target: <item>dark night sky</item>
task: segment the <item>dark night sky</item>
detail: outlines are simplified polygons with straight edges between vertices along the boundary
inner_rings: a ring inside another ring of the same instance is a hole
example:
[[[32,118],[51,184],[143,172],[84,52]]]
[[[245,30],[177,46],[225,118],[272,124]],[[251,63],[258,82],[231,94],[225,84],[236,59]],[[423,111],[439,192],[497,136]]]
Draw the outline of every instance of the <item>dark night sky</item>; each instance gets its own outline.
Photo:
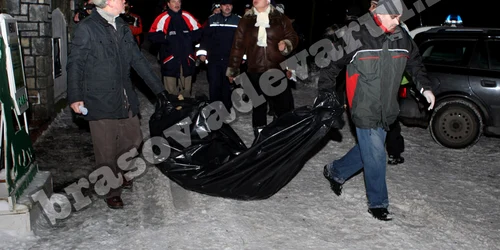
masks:
[[[346,0],[342,1],[338,0],[276,0],[276,2],[285,4],[285,14],[297,20],[306,36],[314,41],[318,40],[326,27],[333,24],[342,22],[347,5],[356,4],[364,13],[368,10],[369,0]],[[407,25],[412,29],[419,26],[421,17],[423,25],[438,25],[442,24],[448,14],[458,14],[462,17],[465,26],[484,27],[495,27],[500,28],[499,14],[493,7],[492,1],[482,0],[471,1],[457,0],[440,0],[435,4],[427,8],[420,14],[406,21]],[[131,0],[134,4],[134,9],[143,19],[145,32],[147,31],[152,22],[159,12],[163,0]],[[182,4],[183,9],[193,14],[202,23],[210,14],[210,10],[212,1],[208,0],[184,0]],[[235,12],[241,15],[243,11],[243,7],[246,2],[251,3],[251,0],[233,0],[234,4]],[[404,0],[408,9],[417,0]],[[432,0],[421,0],[425,2],[429,2]],[[313,12],[313,4],[315,7]]]

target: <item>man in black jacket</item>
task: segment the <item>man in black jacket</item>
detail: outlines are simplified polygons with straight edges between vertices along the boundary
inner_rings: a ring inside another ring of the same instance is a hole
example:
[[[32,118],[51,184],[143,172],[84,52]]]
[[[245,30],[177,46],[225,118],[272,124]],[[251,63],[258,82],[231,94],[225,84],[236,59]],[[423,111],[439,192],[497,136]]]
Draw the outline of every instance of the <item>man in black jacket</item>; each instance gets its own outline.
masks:
[[[157,108],[162,109],[171,107],[161,82],[146,59],[137,46],[128,25],[118,16],[124,12],[124,0],[94,0],[96,10],[76,26],[70,49],[67,68],[68,72],[68,100],[73,111],[78,114],[84,114],[89,123],[93,142],[96,164],[100,167],[106,166],[114,173],[113,180],[106,179],[107,187],[112,189],[108,192],[96,192],[106,196],[106,202],[110,208],[122,208],[121,191],[122,187],[130,187],[131,183],[123,177],[117,163],[117,158],[123,153],[133,148],[139,148],[142,138],[138,116],[139,110],[139,101],[131,83],[130,74],[131,66],[140,75],[151,89],[158,97]]]
[[[397,94],[404,71],[410,74],[417,87],[423,93],[430,105],[428,109],[432,109],[435,101],[432,91],[432,84],[427,75],[416,45],[407,32],[403,31],[399,25],[403,10],[403,6],[400,0],[381,0],[376,3],[378,7],[359,19],[359,25],[350,27],[341,38],[345,41],[345,47],[338,50],[331,56],[337,59],[327,67],[321,70],[318,84],[320,91],[332,92],[336,82],[336,77],[343,67],[347,65],[346,76],[346,91],[352,119],[356,128],[357,144],[343,157],[324,166],[324,176],[329,180],[331,188],[336,195],[341,195],[343,183],[359,171],[364,170],[365,183],[368,202],[369,212],[374,217],[380,220],[392,220],[388,210],[389,202],[386,181],[386,153],[384,147],[386,135],[390,125],[394,123],[399,113]]]
[[[233,6],[231,0],[222,0],[220,3],[221,13],[211,15],[203,27],[203,35],[197,55],[199,59],[207,64],[210,101],[222,101],[229,113],[232,106],[230,84],[228,79],[225,75],[228,64],[229,57],[235,32],[241,17],[232,13]]]

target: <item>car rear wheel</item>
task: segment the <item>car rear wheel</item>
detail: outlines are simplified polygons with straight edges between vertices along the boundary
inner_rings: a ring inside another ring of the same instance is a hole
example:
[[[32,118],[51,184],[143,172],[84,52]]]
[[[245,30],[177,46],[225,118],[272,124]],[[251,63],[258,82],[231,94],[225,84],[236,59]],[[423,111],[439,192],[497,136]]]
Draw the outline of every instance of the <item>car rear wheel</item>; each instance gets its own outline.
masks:
[[[478,109],[472,104],[464,100],[455,99],[440,102],[432,115],[429,128],[433,139],[439,144],[446,147],[458,149],[472,146],[479,140],[483,124],[481,115]]]

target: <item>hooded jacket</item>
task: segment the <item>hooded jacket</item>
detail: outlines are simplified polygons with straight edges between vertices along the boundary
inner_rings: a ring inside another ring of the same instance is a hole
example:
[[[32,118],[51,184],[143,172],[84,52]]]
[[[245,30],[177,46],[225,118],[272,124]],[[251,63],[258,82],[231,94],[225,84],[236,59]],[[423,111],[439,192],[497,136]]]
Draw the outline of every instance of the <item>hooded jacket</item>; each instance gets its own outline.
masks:
[[[340,59],[334,61],[320,71],[320,78],[318,84],[320,90],[332,91],[332,88],[336,86],[336,77],[343,67],[347,65],[346,76],[346,89],[348,101],[348,105],[351,110],[352,119],[356,127],[365,129],[381,127],[388,130],[390,125],[395,121],[399,113],[399,108],[397,96],[403,74],[406,70],[412,78],[421,93],[426,90],[431,90],[433,84],[428,77],[417,46],[407,32],[403,31],[399,25],[393,33],[384,33],[381,27],[376,24],[372,15],[367,15],[354,30],[359,28],[359,32],[353,31],[352,36],[346,35],[342,37],[347,45],[344,49],[339,45],[333,45],[342,50]],[[359,45],[355,50],[348,46]],[[349,48],[353,51],[345,51]]]

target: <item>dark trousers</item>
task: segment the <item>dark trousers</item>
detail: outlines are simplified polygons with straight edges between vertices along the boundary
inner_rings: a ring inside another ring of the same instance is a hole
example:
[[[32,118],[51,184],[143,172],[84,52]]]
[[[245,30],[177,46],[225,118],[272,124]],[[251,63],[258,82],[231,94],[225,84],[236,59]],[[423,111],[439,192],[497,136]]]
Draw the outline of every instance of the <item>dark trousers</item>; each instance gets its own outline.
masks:
[[[252,125],[254,128],[268,125],[267,124],[267,102],[270,102],[277,117],[279,117],[288,112],[294,110],[294,101],[290,86],[287,86],[284,92],[276,96],[268,96],[264,94],[260,87],[259,82],[260,77],[263,73],[251,73],[247,72],[247,75],[253,86],[258,94],[265,96],[266,102],[262,104],[257,107],[253,107],[252,114]],[[276,85],[280,85],[280,82],[277,82]]]
[[[228,66],[227,63],[216,62],[212,62],[207,64],[207,74],[209,85],[209,95],[211,101],[221,101],[229,112],[232,106],[231,97],[231,88],[228,77],[226,75],[226,70]]]
[[[135,147],[139,150],[142,140],[142,134],[140,128],[140,123],[137,115],[132,117],[131,111],[129,114],[129,118],[123,119],[104,119],[89,122],[95,157],[97,167],[108,166],[115,174],[116,176],[123,173],[117,164],[117,160],[120,155],[134,147]],[[108,198],[121,195],[121,188],[111,189],[106,197]]]
[[[394,123],[389,126],[389,130],[390,129],[387,133],[386,140],[386,148],[388,155],[396,156],[400,156],[403,151],[404,153],[404,139],[401,134],[401,128],[400,123],[397,119]]]

